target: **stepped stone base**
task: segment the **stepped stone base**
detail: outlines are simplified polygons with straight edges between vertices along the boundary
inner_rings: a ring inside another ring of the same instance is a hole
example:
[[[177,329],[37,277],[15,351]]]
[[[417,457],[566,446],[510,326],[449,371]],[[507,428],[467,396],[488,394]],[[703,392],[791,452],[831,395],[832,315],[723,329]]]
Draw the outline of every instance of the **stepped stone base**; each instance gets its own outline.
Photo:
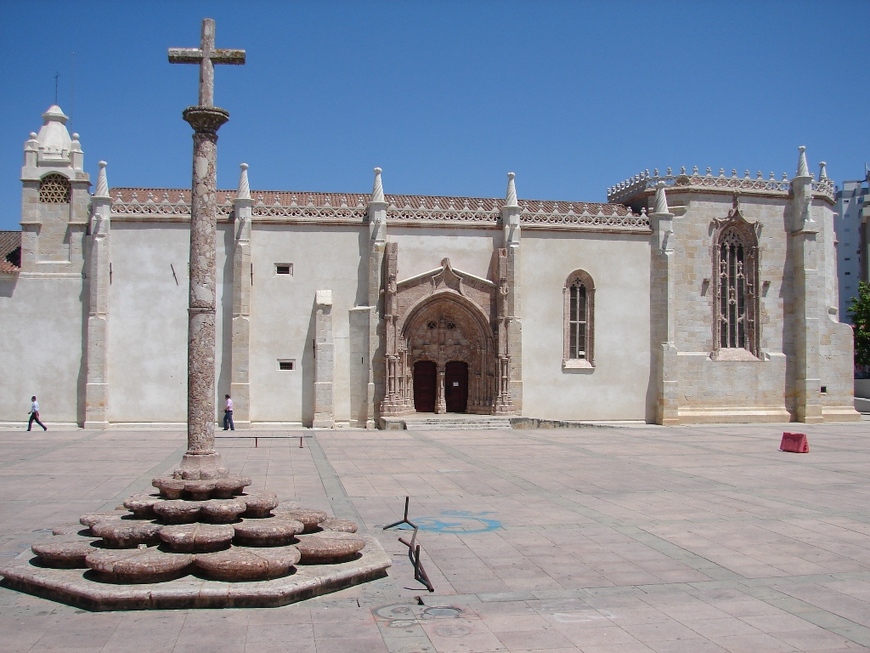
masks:
[[[96,581],[93,571],[78,569],[60,569],[37,566],[31,552],[22,553],[0,572],[4,577],[3,586],[93,611],[114,610],[253,607],[278,607],[383,577],[391,564],[390,558],[374,538],[367,535],[355,535],[367,542],[357,558],[346,562],[313,566],[301,565],[290,575],[275,579],[250,582],[225,582],[189,576],[165,582],[124,585]]]

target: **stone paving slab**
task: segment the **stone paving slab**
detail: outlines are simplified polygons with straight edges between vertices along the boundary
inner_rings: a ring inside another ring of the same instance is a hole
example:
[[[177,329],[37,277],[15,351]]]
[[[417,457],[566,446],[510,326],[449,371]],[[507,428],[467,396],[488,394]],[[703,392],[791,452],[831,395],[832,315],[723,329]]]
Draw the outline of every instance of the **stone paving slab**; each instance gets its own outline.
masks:
[[[279,498],[358,522],[363,533],[377,540],[392,560],[388,577],[281,608],[89,612],[0,587],[0,652],[95,651],[258,651],[439,653],[572,652],[870,651],[870,422],[836,425],[733,425],[667,428],[630,423],[569,429],[466,431],[256,430],[216,441],[229,469],[254,479],[251,489],[276,491]],[[185,429],[93,431],[53,428],[45,433],[0,428],[0,567],[12,562],[54,526],[75,523],[81,513],[114,509],[129,495],[149,490],[151,478],[175,466],[186,445]],[[409,519],[418,524],[423,564],[436,592],[431,593],[415,579],[407,548],[398,538],[411,538],[407,528],[382,529],[401,518],[405,496],[410,496]],[[777,451],[785,430],[807,433],[811,453],[794,454]]]

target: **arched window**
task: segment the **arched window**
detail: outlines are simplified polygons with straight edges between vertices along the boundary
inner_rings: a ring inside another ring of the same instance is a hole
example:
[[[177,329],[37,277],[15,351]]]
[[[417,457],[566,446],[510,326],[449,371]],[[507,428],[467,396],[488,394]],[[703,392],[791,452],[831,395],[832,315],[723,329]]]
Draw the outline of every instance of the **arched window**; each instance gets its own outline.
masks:
[[[756,232],[756,225],[748,223],[743,217],[736,199],[735,203],[726,220],[716,221],[718,227],[714,237],[715,318],[714,341],[714,351],[721,354],[723,350],[746,350],[757,358],[759,351],[758,242]]]
[[[563,314],[563,368],[590,368],[594,366],[594,284],[590,275],[585,271],[577,270],[568,277],[563,292],[564,303]]]
[[[39,203],[57,204],[70,203],[71,199],[71,188],[69,180],[61,174],[55,173],[51,173],[42,178],[39,189]]]

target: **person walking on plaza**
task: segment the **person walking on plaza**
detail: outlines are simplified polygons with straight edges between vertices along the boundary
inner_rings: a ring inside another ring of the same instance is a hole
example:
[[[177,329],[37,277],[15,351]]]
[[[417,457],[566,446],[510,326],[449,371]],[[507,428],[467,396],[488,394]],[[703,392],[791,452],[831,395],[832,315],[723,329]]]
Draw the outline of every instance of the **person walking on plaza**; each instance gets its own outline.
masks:
[[[34,421],[42,427],[47,432],[47,427],[40,421],[39,412],[39,405],[35,394],[31,399],[31,408],[29,414],[30,415],[28,425],[27,431],[31,431],[31,428]]]
[[[229,394],[226,394],[225,397],[226,401],[225,408],[225,412],[223,426],[223,430],[234,430],[233,411],[233,403],[231,398]]]

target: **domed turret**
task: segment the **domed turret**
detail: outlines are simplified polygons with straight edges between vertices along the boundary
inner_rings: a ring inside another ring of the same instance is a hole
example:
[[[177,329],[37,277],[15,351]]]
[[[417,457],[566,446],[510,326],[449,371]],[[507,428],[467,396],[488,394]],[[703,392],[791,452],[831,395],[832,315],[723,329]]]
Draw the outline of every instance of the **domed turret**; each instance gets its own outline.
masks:
[[[54,161],[68,159],[72,144],[72,140],[66,126],[69,117],[65,115],[59,106],[53,105],[42,115],[44,122],[37,136],[40,162],[44,161]]]

